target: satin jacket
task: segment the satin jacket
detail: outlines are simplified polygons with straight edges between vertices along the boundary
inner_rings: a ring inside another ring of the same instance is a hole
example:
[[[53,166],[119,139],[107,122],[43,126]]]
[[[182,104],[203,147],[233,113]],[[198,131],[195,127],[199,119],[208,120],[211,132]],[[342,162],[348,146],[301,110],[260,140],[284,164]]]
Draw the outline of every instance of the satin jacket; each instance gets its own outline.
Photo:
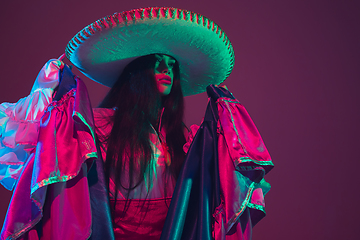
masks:
[[[207,90],[209,101],[204,120],[196,134],[187,153],[183,168],[178,179],[162,233],[161,240],[170,239],[217,239],[251,239],[251,229],[265,214],[264,195],[269,191],[270,185],[263,179],[264,175],[272,169],[273,165],[268,152],[254,124],[243,106],[227,90],[210,85]]]
[[[31,154],[24,167],[15,188],[1,234],[1,239],[114,239],[110,214],[109,201],[103,171],[103,162],[99,156],[95,141],[94,124],[89,98],[84,83],[73,75],[66,66],[62,74],[62,78],[53,101],[47,108],[40,122],[39,135],[35,150]],[[265,215],[263,198],[269,188],[263,177],[274,166],[260,136],[245,109],[228,91],[212,86],[207,89],[210,99],[205,118],[190,147],[174,192],[161,239],[232,239],[231,237],[247,237],[251,227]]]

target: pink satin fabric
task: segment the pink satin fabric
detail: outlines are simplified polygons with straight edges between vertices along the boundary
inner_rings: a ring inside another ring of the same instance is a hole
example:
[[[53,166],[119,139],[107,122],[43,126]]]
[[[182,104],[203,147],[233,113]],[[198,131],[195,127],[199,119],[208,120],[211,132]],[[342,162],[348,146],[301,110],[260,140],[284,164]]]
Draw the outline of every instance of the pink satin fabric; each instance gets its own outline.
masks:
[[[59,82],[59,70],[61,67],[61,62],[58,60],[49,60],[40,71],[33,85],[30,95],[21,99],[16,103],[4,103],[0,104],[0,183],[9,190],[12,190],[16,183],[18,178],[29,155],[34,148],[37,142],[40,122],[39,122],[47,106],[52,100],[52,95]]]
[[[252,162],[265,167],[267,173],[272,167],[271,158],[259,133],[255,125],[243,105],[237,100],[221,98],[217,101],[218,106],[219,120],[224,135],[229,148],[229,154],[235,165],[243,169],[249,169],[242,166],[248,166],[242,163]],[[251,163],[249,166],[253,166]]]
[[[93,137],[90,131],[86,131],[75,118],[74,111],[75,99],[74,95],[75,91],[71,91],[59,101],[51,103],[51,104],[41,120],[41,129],[36,152],[37,158],[42,160],[35,162],[34,171],[31,188],[33,192],[40,187],[57,182],[65,181],[75,177],[78,173],[82,163],[92,155],[96,155],[97,151]]]
[[[124,211],[125,201],[127,200],[116,200],[116,207],[114,211],[112,211],[115,217],[114,228],[115,239],[140,240],[146,239],[149,240],[156,240],[160,239],[161,234],[170,202],[172,198],[166,198],[162,199],[153,199],[133,200],[129,201],[129,206],[126,211]],[[115,208],[114,207],[114,200],[110,200],[111,209]]]
[[[27,162],[16,186],[1,235],[1,239],[22,237],[26,239],[50,239],[54,240],[67,239],[87,239],[91,233],[91,213],[89,189],[86,175],[93,157],[97,156],[94,138],[92,112],[84,83],[78,78],[76,92],[72,90],[65,95],[62,99],[51,103],[41,120],[40,131],[36,148]],[[38,228],[42,231],[37,232]]]
[[[245,108],[235,99],[220,98],[217,102],[219,116],[218,129],[218,145],[219,167],[220,186],[222,202],[220,206],[218,206],[213,215],[215,220],[213,235],[216,240],[251,239],[252,233],[252,228],[265,214],[265,207],[264,196],[271,187],[263,178],[266,173],[273,167],[272,161],[260,135]],[[250,214],[251,208],[261,212],[253,216]]]
[[[79,173],[75,178],[68,181],[56,183],[45,187],[47,190],[45,203],[42,210],[43,212],[43,216],[40,224],[41,234],[38,232],[36,227],[25,233],[21,239],[26,240],[43,240],[82,239],[84,240],[91,236],[91,208],[89,198],[89,193],[88,182],[86,177],[87,171],[87,167],[84,163]]]

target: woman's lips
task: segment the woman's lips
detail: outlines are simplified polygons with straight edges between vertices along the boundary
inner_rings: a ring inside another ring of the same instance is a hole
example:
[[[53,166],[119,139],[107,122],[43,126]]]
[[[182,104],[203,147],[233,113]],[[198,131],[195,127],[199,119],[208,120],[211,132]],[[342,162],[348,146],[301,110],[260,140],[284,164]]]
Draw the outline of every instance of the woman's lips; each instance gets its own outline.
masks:
[[[171,82],[171,77],[167,76],[168,75],[164,75],[162,76],[158,76],[158,81],[161,83],[167,84],[171,84],[172,80]]]
[[[161,82],[159,83],[167,84],[171,84],[171,80],[163,79],[158,80]]]

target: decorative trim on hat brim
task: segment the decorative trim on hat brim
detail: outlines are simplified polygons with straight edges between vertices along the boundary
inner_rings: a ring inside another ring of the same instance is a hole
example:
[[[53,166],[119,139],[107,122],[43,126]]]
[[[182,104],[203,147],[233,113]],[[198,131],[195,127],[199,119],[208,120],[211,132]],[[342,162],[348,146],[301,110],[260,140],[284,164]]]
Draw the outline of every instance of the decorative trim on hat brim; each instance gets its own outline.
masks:
[[[68,59],[82,72],[90,78],[104,85],[111,87],[118,78],[126,65],[134,59],[141,56],[157,53],[166,54],[173,57],[179,62],[181,83],[184,96],[205,92],[206,86],[213,84],[221,84],[230,74],[234,65],[234,53],[231,43],[223,30],[211,20],[199,14],[189,11],[175,8],[161,7],[149,7],[117,13],[100,19],[89,25],[74,36],[67,46],[65,51]]]

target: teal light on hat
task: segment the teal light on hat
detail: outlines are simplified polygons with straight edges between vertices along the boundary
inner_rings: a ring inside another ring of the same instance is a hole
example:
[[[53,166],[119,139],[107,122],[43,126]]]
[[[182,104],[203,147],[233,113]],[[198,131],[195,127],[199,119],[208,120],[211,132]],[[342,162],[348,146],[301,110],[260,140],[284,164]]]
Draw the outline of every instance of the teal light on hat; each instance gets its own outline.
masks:
[[[213,84],[221,84],[230,74],[234,65],[234,53],[231,43],[222,29],[211,20],[199,14],[189,11],[175,8],[161,7],[149,7],[116,13],[98,20],[86,27],[73,37],[66,47],[67,58],[84,74],[95,81],[110,87],[115,83],[126,65],[137,57],[157,53],[170,55],[179,62],[181,83],[184,96],[197,94],[205,91],[206,86]]]

